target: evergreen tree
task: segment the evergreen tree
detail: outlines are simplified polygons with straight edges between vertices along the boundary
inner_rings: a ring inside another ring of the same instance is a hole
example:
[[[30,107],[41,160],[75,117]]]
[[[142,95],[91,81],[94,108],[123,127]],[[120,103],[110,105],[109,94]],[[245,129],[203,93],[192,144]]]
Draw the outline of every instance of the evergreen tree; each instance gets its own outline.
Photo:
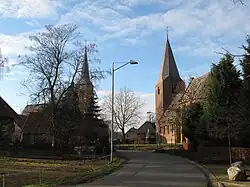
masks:
[[[226,54],[220,61],[217,65],[213,64],[210,75],[209,80],[208,89],[208,93],[204,109],[203,119],[206,124],[207,129],[211,137],[217,139],[225,139],[229,135],[235,138],[239,135],[239,131],[241,128],[242,117],[239,98],[242,85],[242,82],[240,78],[240,71],[238,71],[234,65],[234,59],[230,54]]]
[[[80,110],[78,104],[78,99],[76,91],[73,84],[68,88],[68,90],[64,95],[60,104],[57,111],[56,122],[57,129],[56,134],[56,139],[60,147],[61,148],[74,147],[74,143],[76,143],[74,140],[75,132],[81,122],[81,115]]]
[[[196,148],[201,135],[202,138],[205,134],[200,132],[201,131],[197,131],[200,127],[200,119],[203,113],[203,108],[201,104],[197,103],[193,103],[184,108],[183,115],[183,128],[182,132],[186,138],[190,141],[191,145],[192,148],[196,149]]]
[[[101,135],[102,128],[105,128],[105,124],[103,120],[101,118],[101,110],[99,105],[98,104],[98,98],[96,94],[94,93],[93,95],[88,98],[89,99],[87,109],[85,113],[83,115],[83,125],[84,141],[87,145],[88,144],[95,142],[103,136],[105,136],[105,134]]]
[[[244,142],[248,144],[250,143],[249,137],[250,133],[250,92],[250,36],[248,36],[246,42],[247,40],[247,46],[245,46],[243,45],[244,54],[242,59],[241,60],[242,71],[243,79],[242,99],[242,106],[244,110],[243,112],[245,117],[244,125],[244,129],[242,133],[242,135],[244,138]]]

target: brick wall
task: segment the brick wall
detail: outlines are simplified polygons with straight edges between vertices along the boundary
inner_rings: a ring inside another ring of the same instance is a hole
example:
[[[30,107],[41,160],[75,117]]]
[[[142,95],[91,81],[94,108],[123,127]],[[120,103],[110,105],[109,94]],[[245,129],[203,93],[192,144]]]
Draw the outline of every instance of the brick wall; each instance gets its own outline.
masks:
[[[198,147],[197,153],[196,156],[198,160],[203,161],[209,161],[213,160],[220,161],[228,161],[229,159],[229,152],[228,147]],[[231,152],[232,150],[232,157],[233,161],[240,160],[250,160],[250,148],[244,148],[232,147]]]

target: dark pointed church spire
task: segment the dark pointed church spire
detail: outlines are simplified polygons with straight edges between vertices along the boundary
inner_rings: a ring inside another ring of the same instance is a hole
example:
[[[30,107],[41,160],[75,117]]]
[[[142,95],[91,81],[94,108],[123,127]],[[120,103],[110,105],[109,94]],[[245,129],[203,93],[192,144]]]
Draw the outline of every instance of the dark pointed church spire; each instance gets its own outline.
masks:
[[[90,76],[89,72],[88,57],[87,51],[87,47],[85,44],[84,50],[84,54],[82,63],[82,67],[81,78],[87,82],[90,82]]]
[[[168,36],[168,30],[167,33],[167,39],[164,53],[163,62],[161,68],[159,80],[164,80],[169,77],[176,79],[180,79],[180,76],[178,70],[173,53],[171,47]]]
[[[86,41],[85,42],[84,53],[82,61],[82,66],[80,78],[79,82],[81,85],[85,85],[91,83],[89,70],[88,57],[88,52],[87,48]]]

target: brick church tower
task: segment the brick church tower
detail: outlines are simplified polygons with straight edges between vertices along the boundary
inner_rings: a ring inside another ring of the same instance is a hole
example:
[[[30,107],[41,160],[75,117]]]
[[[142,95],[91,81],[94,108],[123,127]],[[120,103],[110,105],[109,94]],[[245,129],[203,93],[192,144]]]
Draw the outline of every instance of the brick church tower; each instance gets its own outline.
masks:
[[[161,67],[159,78],[156,84],[155,91],[155,100],[156,120],[156,124],[158,136],[158,140],[164,142],[169,142],[170,138],[172,143],[172,136],[175,136],[174,131],[170,132],[169,131],[169,126],[167,123],[166,117],[167,117],[165,114],[173,100],[177,94],[184,91],[185,89],[185,83],[180,77],[176,63],[174,57],[168,37],[167,38],[163,59],[163,61]]]

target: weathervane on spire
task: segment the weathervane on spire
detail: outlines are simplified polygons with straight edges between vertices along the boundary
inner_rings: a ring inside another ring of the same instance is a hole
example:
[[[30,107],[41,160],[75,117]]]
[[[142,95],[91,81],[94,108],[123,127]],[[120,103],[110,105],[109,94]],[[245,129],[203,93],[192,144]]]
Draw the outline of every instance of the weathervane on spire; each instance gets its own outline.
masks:
[[[86,49],[87,46],[87,40],[85,40],[84,45]]]
[[[169,28],[167,25],[166,30],[167,39],[168,41],[168,36]]]

